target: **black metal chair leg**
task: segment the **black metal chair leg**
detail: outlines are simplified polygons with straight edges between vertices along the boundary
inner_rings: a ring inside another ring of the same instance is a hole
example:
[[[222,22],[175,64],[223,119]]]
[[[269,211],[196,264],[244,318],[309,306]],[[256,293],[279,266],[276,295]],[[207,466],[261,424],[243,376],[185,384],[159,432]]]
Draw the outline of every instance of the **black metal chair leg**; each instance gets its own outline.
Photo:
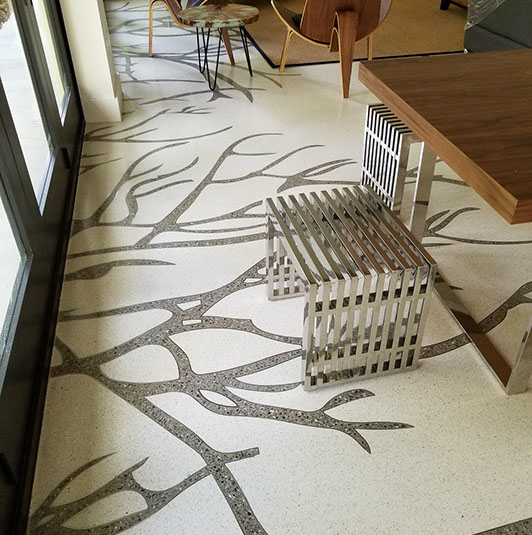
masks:
[[[240,28],[240,32],[245,53],[248,66],[248,69],[251,77],[253,75],[250,58],[249,54],[249,50],[246,33],[245,32],[245,28],[241,26]]]

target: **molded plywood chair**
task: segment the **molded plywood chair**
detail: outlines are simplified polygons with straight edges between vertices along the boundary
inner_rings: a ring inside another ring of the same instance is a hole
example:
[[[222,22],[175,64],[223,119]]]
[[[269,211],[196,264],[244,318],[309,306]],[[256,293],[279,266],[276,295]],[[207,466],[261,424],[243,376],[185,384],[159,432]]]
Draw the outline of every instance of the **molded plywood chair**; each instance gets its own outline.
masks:
[[[287,32],[279,69],[282,73],[286,63],[287,53],[291,38],[294,34],[307,41],[316,45],[328,47],[330,52],[339,51],[342,78],[343,94],[344,98],[349,97],[349,91],[355,42],[364,38],[368,37],[368,58],[372,60],[372,46],[371,35],[384,19],[389,11],[391,4],[391,0],[307,0],[302,14],[296,14],[288,9],[278,0],[271,0],[272,6],[287,28]]]
[[[149,11],[149,56],[152,57],[153,27],[153,9],[156,3],[163,3],[167,8],[175,22],[179,27],[184,27],[178,20],[177,16],[182,9],[182,7],[178,0],[150,0]],[[231,64],[234,64],[234,59],[230,40],[227,29],[222,29],[222,36],[227,52]],[[197,0],[192,3],[191,1],[187,7],[193,7],[208,4],[228,4],[230,0]]]

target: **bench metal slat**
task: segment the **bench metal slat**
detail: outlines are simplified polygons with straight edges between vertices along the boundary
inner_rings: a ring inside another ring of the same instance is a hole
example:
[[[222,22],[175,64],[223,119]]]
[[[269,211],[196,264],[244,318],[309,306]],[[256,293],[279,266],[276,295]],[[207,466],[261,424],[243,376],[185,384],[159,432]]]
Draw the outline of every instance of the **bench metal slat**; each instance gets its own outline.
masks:
[[[364,211],[360,205],[355,205],[361,213],[361,215],[357,215],[357,220],[354,222],[357,224],[367,240],[376,251],[391,271],[396,271],[402,267],[395,261],[390,256],[382,247],[371,233],[371,231],[374,227],[364,214]],[[336,197],[344,207],[348,213],[351,213],[353,207],[348,204],[348,200],[336,189],[332,190],[336,195]]]
[[[322,222],[317,211],[305,194],[301,194],[300,198],[303,202],[306,208],[318,226],[339,260],[350,277],[358,277],[359,275],[353,268],[353,263],[349,261],[343,251],[342,253],[341,244],[339,246],[333,235]]]
[[[317,281],[307,264],[305,259],[299,251],[298,247],[293,238],[289,229],[271,198],[265,200],[270,209],[274,219],[280,226],[286,241],[285,247],[292,253],[292,260],[296,266],[300,270],[300,274],[305,278],[307,283],[314,285],[317,284]]]
[[[326,236],[321,227],[319,227],[319,232],[314,228],[313,221],[305,212],[304,208],[297,200],[293,194],[288,197],[292,203],[298,215],[310,233],[312,238],[318,246],[321,252],[326,259],[332,271],[338,280],[343,280],[341,279],[349,280],[352,276],[350,274],[342,270],[341,262],[339,259],[335,259],[331,253],[327,248],[324,239]]]
[[[278,200],[284,212],[290,220],[299,239],[306,251],[300,251],[304,258],[306,253],[316,269],[323,282],[329,282],[330,278],[326,270],[317,257],[305,233],[298,223],[289,207],[287,205],[285,200],[279,196]],[[307,259],[307,264],[309,263]],[[312,266],[310,266],[312,270]]]
[[[355,221],[356,216],[352,217],[353,223],[348,220],[342,212],[341,208],[330,195],[328,191],[324,191],[323,194],[329,205],[340,219],[345,227],[349,232],[350,236],[354,239],[370,263],[372,268],[379,274],[383,274],[386,272],[364,242],[352,224],[357,222]]]
[[[331,221],[331,216],[326,209],[324,205],[315,192],[311,192],[311,196],[314,200],[329,223],[333,230],[340,240],[346,250],[347,250],[353,261],[364,276],[372,276],[373,274],[369,270],[366,264],[355,250],[353,246],[342,233],[338,233],[334,221]]]

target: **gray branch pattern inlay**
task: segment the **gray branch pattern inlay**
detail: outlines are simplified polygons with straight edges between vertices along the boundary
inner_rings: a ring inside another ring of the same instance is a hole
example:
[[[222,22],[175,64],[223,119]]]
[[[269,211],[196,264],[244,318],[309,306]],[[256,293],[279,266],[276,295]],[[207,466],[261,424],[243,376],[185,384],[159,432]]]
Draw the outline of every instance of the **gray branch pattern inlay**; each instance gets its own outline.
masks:
[[[56,500],[74,480],[113,457],[114,451],[90,460],[65,477],[36,508],[29,521],[32,535],[110,535],[141,525],[190,488],[209,477],[213,479],[244,535],[268,535],[230,467],[231,463],[244,463],[261,454],[258,446],[235,451],[220,451],[183,422],[159,408],[154,397],[164,394],[186,395],[212,416],[250,418],[305,427],[349,437],[353,446],[371,454],[365,431],[395,431],[413,428],[409,423],[390,421],[352,421],[334,417],[329,411],[375,396],[367,389],[353,388],[337,393],[315,410],[303,410],[251,401],[245,394],[283,394],[302,388],[299,380],[255,385],[247,376],[274,369],[301,357],[301,337],[270,332],[256,325],[251,318],[223,317],[209,312],[214,306],[238,292],[265,285],[265,259],[244,267],[234,279],[211,290],[90,311],[61,308],[58,325],[73,325],[82,320],[109,320],[133,313],[169,312],[168,319],[110,348],[81,357],[58,332],[54,348],[61,359],[51,368],[51,380],[78,375],[91,378],[200,456],[205,465],[165,490],[152,490],[138,483],[136,475],[149,458],[136,462],[87,495],[65,503]],[[214,116],[216,101],[242,99],[252,105],[261,88],[243,86],[233,75],[219,73],[219,88],[211,93],[198,78],[145,78],[139,70],[139,62],[147,58],[147,3],[117,1],[106,4],[116,63],[124,84],[135,89],[125,100],[126,109],[124,125],[105,125],[87,129],[79,180],[98,172],[105,173],[111,164],[123,164],[127,155],[117,157],[108,147],[141,147],[92,213],[74,217],[71,232],[72,241],[87,231],[129,229],[139,233],[130,245],[103,245],[96,239],[90,249],[70,250],[64,283],[100,283],[114,273],[148,267],[154,271],[174,266],[174,262],[156,258],[156,251],[209,248],[265,241],[263,216],[259,199],[217,215],[182,219],[211,186],[242,184],[258,179],[277,184],[277,194],[305,186],[352,185],[351,168],[357,163],[348,157],[316,162],[323,145],[306,144],[277,153],[266,150],[267,140],[284,138],[279,132],[256,132],[229,142],[203,173],[204,155],[178,162],[169,156],[176,147],[223,139],[232,134],[233,124],[213,126],[201,134],[167,136],[160,133],[159,123],[194,116]],[[189,356],[174,338],[177,334],[208,330],[230,330],[259,336],[262,340],[290,344],[296,347],[245,364],[204,373],[195,372]],[[129,353],[155,344],[169,352],[178,367],[179,377],[170,380],[134,383],[109,377],[103,367]],[[85,529],[67,527],[69,521],[88,508],[124,491],[134,492],[146,502],[143,509]],[[444,233],[446,227],[466,213],[477,210],[472,207],[435,214],[427,222],[426,237],[447,241],[434,243],[434,247],[460,242],[503,245],[507,242],[472,240]],[[501,323],[512,308],[531,303],[532,280],[521,287],[479,323],[486,333]],[[188,188],[166,212],[154,212],[150,222],[138,220],[140,204],[162,193],[171,194],[176,187]],[[179,51],[157,53],[151,61],[183,66],[182,74],[196,68],[196,49],[187,49],[188,44]],[[422,359],[444,354],[470,342],[464,334],[422,348]],[[165,10],[155,10],[155,41],[164,42],[173,23]],[[281,87],[279,74],[255,69],[255,76],[268,85]],[[163,83],[175,83],[177,88],[164,95],[144,89]],[[105,217],[115,202],[123,203],[120,220]],[[226,168],[236,162],[245,161],[241,172],[229,174]],[[438,175],[435,180],[462,187],[464,183]],[[210,94],[208,106],[197,105],[197,97]],[[182,239],[164,238],[167,233],[184,235]],[[344,178],[338,180],[338,170],[345,170]],[[218,403],[205,394],[215,392]],[[524,245],[529,239],[507,243]],[[179,30],[177,36],[187,36],[185,31]]]

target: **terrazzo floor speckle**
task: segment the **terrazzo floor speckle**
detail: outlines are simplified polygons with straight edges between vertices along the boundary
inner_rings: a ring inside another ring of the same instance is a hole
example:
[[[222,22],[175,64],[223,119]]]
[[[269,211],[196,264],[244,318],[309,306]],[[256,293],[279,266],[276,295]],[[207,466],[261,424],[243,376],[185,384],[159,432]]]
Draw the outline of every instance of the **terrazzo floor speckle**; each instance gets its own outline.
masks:
[[[239,40],[234,40],[237,64],[232,67],[222,58],[218,90],[212,94],[196,67],[196,35],[175,27],[163,7],[156,12],[154,58],[147,57],[147,1],[106,0],[113,49],[126,96],[124,122],[87,127],[32,500],[30,531],[31,535],[168,535],[474,535],[519,535],[531,532],[532,506],[532,390],[509,398],[437,298],[431,301],[420,368],[410,372],[304,393],[300,384],[302,299],[269,302],[266,297],[263,198],[359,181],[365,107],[376,100],[354,77],[350,99],[341,99],[338,65],[290,68],[281,76],[252,49],[255,76],[250,80]],[[424,243],[494,342],[512,362],[532,309],[532,224],[510,227],[441,161],[437,166]]]

